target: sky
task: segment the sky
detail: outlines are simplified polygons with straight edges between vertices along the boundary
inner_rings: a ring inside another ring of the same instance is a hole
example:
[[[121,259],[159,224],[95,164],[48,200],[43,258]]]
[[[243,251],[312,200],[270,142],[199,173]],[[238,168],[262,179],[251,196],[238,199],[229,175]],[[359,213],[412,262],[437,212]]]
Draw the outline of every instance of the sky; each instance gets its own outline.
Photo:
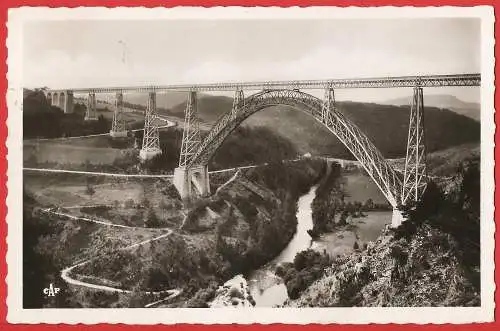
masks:
[[[26,23],[23,30],[23,82],[26,87],[64,88],[189,83],[206,83],[222,81],[248,81],[347,78],[408,75],[471,73],[480,72],[480,19],[462,18],[414,19],[392,19],[254,20],[133,20],[113,21],[99,20],[33,21]],[[337,91],[337,98],[359,101],[374,101],[401,97],[411,92],[400,89],[380,90]],[[441,88],[428,91],[434,94],[450,94],[469,102],[479,102],[479,88]]]

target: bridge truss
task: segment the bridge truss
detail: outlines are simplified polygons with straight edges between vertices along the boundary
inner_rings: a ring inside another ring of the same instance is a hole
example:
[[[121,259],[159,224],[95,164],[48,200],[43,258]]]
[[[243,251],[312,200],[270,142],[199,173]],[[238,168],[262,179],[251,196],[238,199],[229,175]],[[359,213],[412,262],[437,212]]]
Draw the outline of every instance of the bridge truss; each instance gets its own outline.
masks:
[[[95,92],[91,92],[88,94],[87,101],[87,105],[85,117],[85,120],[96,120],[97,118],[97,101]]]
[[[114,135],[118,134],[119,135],[126,135],[126,127],[125,122],[123,116],[123,110],[124,104],[123,93],[124,92],[120,91],[116,93],[115,104],[115,108],[114,110],[112,123],[111,134]]]
[[[188,97],[185,113],[185,117],[183,135],[181,149],[179,167],[185,167],[189,165],[189,162],[201,142],[201,139],[199,127],[199,121],[197,115],[197,101],[196,92],[189,92]]]
[[[152,85],[146,86],[128,86],[56,89],[47,90],[48,93],[55,93],[70,90],[76,93],[112,93],[120,91],[126,92],[175,91],[193,92],[214,91],[234,91],[238,89],[255,91],[277,89],[322,89],[329,87],[336,89],[369,88],[380,88],[413,87],[417,86],[424,87],[465,86],[480,86],[481,74],[456,74],[454,75],[434,75],[412,76],[386,77],[358,78],[315,80],[268,81],[254,82],[230,82],[199,84]]]
[[[144,131],[142,147],[140,154],[141,158],[145,160],[149,159],[156,155],[161,154],[161,151],[159,141],[159,133],[157,124],[155,123],[157,118],[156,109],[156,92],[149,92],[149,94],[145,117]]]
[[[405,162],[403,183],[401,195],[401,202],[404,206],[408,201],[417,201],[425,189],[426,185],[427,172],[426,165],[426,153],[425,144],[424,121],[423,90],[421,87],[415,87],[414,90],[412,103],[410,113],[409,127],[406,157]]]
[[[425,189],[427,180],[425,150],[423,94],[422,87],[465,86],[480,86],[481,74],[460,74],[456,75],[437,75],[315,80],[250,82],[238,82],[203,84],[163,85],[90,88],[83,88],[45,91],[53,103],[59,103],[62,94],[88,93],[88,103],[86,119],[94,119],[96,112],[96,93],[107,93],[116,92],[116,107],[112,130],[123,131],[120,117],[122,112],[124,92],[149,92],[149,97],[146,112],[143,143],[140,156],[145,160],[160,153],[158,129],[154,121],[156,117],[156,92],[179,91],[189,92],[185,115],[185,119],[179,166],[176,170],[179,176],[174,175],[177,181],[177,189],[190,175],[190,169],[196,169],[197,182],[204,192],[209,192],[207,165],[210,159],[230,133],[244,120],[256,112],[275,105],[287,105],[305,112],[321,123],[341,141],[360,162],[390,203],[395,209],[412,201],[418,201]],[[361,130],[336,108],[334,89],[372,88],[412,87],[414,92],[410,116],[406,158],[403,173],[397,172],[387,161]],[[231,111],[221,116],[206,137],[201,138],[197,113],[197,102],[196,95],[198,91],[236,91]],[[308,89],[324,89],[325,95],[323,100],[301,91]],[[245,99],[244,91],[259,91]]]
[[[246,98],[240,98],[235,104],[232,111],[227,113],[220,118],[206,137],[201,141],[192,155],[184,155],[185,160],[184,164],[189,168],[207,164],[216,151],[233,130],[239,126],[246,118],[259,111],[272,106],[281,105],[286,105],[302,111],[312,116],[321,123],[341,141],[360,162],[390,203],[396,208],[399,204],[401,192],[401,178],[384,158],[378,150],[358,127],[340,112],[335,109],[334,94],[333,88],[328,88],[326,92],[327,98],[323,101],[309,94],[296,90],[277,90],[263,91]]]

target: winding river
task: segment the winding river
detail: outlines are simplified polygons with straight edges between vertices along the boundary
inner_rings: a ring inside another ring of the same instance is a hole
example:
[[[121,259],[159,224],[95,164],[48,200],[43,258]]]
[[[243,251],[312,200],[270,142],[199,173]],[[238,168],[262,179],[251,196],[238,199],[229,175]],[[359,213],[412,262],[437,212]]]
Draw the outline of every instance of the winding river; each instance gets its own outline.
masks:
[[[282,305],[288,298],[286,287],[282,279],[274,274],[274,270],[278,264],[286,262],[292,262],[296,254],[301,251],[311,248],[320,252],[326,251],[330,256],[336,256],[352,252],[355,241],[361,248],[364,243],[376,240],[385,226],[391,222],[391,211],[377,211],[365,213],[367,217],[353,218],[348,222],[353,226],[330,233],[326,233],[322,235],[317,239],[313,241],[306,231],[313,228],[312,211],[311,205],[315,196],[317,186],[313,186],[310,191],[301,197],[298,202],[297,220],[298,220],[297,230],[294,236],[286,248],[273,260],[264,266],[251,273],[247,278],[249,289],[256,303],[256,307],[272,307]]]
[[[283,304],[288,297],[287,291],[282,279],[274,274],[276,265],[286,262],[293,262],[295,255],[299,252],[310,248],[313,242],[307,231],[313,228],[312,211],[311,205],[315,196],[317,186],[313,186],[310,191],[301,197],[298,202],[297,218],[298,222],[296,232],[289,244],[277,257],[267,264],[251,273],[248,278],[248,283],[250,292],[256,303],[256,307],[271,307]]]
[[[292,262],[297,253],[310,248],[320,252],[325,252],[332,256],[336,256],[351,253],[355,242],[361,247],[370,241],[375,241],[385,226],[391,222],[391,211],[380,211],[366,212],[366,217],[352,218],[348,221],[351,226],[341,228],[333,232],[324,234],[313,241],[306,231],[313,228],[312,211],[311,205],[315,197],[317,186],[313,186],[308,192],[299,198],[297,214],[297,231],[288,245],[276,258],[262,267],[250,273],[246,278],[249,290],[256,303],[256,307],[273,307],[283,305],[288,298],[286,287],[282,279],[274,274],[277,265],[286,262]],[[383,202],[384,200],[373,183],[362,174],[349,174],[344,177],[348,180],[345,188],[351,201],[365,201],[369,196],[378,202]],[[234,277],[236,281],[241,275]]]

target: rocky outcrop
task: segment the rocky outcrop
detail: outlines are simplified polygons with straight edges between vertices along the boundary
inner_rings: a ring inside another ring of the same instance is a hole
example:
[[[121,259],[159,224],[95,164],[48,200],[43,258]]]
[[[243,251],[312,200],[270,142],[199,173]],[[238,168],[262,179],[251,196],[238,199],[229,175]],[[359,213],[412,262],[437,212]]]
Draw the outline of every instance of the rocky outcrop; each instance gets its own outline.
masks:
[[[249,290],[248,285],[245,279],[242,275],[237,275],[225,283],[216,290],[215,294],[215,298],[209,303],[209,307],[214,308],[227,307],[244,308],[253,307],[255,304],[255,302],[251,295]]]
[[[287,303],[287,305],[296,307],[319,306],[474,306],[480,305],[480,296],[470,279],[467,269],[460,261],[456,241],[449,235],[428,225],[422,225],[411,238],[397,238],[392,230],[385,230],[378,240],[369,244],[366,250],[339,259],[325,271],[325,276],[314,283],[296,300]]]

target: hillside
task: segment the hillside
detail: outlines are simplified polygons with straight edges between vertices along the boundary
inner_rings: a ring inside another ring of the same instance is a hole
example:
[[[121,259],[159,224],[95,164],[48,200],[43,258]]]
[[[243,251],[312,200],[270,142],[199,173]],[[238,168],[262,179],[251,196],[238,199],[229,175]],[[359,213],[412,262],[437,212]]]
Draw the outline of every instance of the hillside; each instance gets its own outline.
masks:
[[[480,103],[467,102],[463,101],[456,97],[451,95],[424,95],[424,103],[426,107],[428,106],[433,107],[452,110],[458,114],[463,115],[476,120],[480,122]],[[401,105],[409,105],[411,101],[411,97],[404,98],[400,98],[388,100],[381,103],[383,104],[400,106]]]
[[[243,124],[249,126],[264,126],[272,129],[295,144],[300,153],[310,152],[315,155],[327,155],[339,157],[349,157],[350,153],[328,130],[311,117],[303,113],[284,106],[277,106],[260,112],[247,119]],[[392,158],[404,156],[406,149],[409,115],[409,106],[402,106],[382,105],[370,103],[346,102],[339,102],[338,106],[341,111],[362,129],[386,157]],[[432,107],[426,107],[425,116],[426,137],[427,147],[430,152],[467,143],[476,143],[480,141],[480,123],[449,110]],[[232,106],[232,98],[221,96],[213,97],[205,96],[199,99],[199,117],[206,122],[214,122],[223,113],[230,110]],[[186,104],[180,104],[167,112],[175,116],[182,116]]]
[[[480,306],[480,244],[480,185],[479,158],[464,163],[444,191],[431,182],[428,186],[421,202],[413,209],[408,211],[408,219],[398,230],[386,229],[379,238],[362,249],[355,247],[354,254],[337,257],[324,272],[307,288],[300,294],[295,292],[293,299],[286,305],[299,307],[318,306],[384,306]],[[293,284],[287,284],[288,288],[298,288]]]
[[[314,155],[321,155],[345,158],[351,158],[349,151],[330,132],[314,119],[308,115],[285,106],[277,106],[262,111],[248,118],[242,125],[252,127],[267,127],[294,144],[297,152],[303,154],[308,152]],[[410,106],[381,105],[370,103],[348,102],[339,102],[337,108],[361,128],[386,157],[395,158],[405,156]],[[450,110],[426,106],[425,113],[426,143],[428,152],[436,151],[463,144],[478,143],[480,139],[480,124],[474,120]],[[202,94],[199,99],[199,115],[201,120],[206,123],[213,123],[224,113],[230,110],[232,106],[232,98],[224,96],[210,96]],[[44,121],[47,114],[42,115],[37,112],[32,113],[33,120],[27,120],[26,114],[37,109],[36,105],[43,104],[43,100],[37,100],[29,96],[25,101],[25,134],[39,130],[36,124],[39,120]],[[158,104],[159,113],[182,118],[184,114],[185,100],[169,109],[162,108],[161,100]],[[185,95],[181,93],[158,94],[158,99],[167,98],[173,103],[185,99]],[[141,102],[140,98],[148,96],[143,95],[136,101]],[[31,124],[35,125],[31,131]],[[51,107],[45,104],[46,109]],[[54,123],[51,119],[47,121]]]
[[[233,101],[233,99],[229,97],[223,96],[219,96],[203,95],[203,94],[198,97],[198,103],[199,117],[202,121],[207,123],[214,122],[223,114],[231,109]],[[183,101],[165,112],[165,114],[182,118],[184,117],[184,113],[186,106],[186,98]]]
[[[187,98],[187,93],[181,92],[172,91],[172,92],[157,93],[156,97],[157,107],[160,108],[172,108],[180,104],[185,102]],[[148,93],[126,93],[124,96],[124,102],[146,106],[148,99]]]
[[[25,90],[26,95],[23,100],[23,138],[53,138],[65,136],[75,136],[102,133],[109,132],[111,125],[111,121],[99,115],[98,121],[84,121],[85,107],[79,104],[75,104],[73,113],[66,114],[58,107],[50,105],[42,92]]]

